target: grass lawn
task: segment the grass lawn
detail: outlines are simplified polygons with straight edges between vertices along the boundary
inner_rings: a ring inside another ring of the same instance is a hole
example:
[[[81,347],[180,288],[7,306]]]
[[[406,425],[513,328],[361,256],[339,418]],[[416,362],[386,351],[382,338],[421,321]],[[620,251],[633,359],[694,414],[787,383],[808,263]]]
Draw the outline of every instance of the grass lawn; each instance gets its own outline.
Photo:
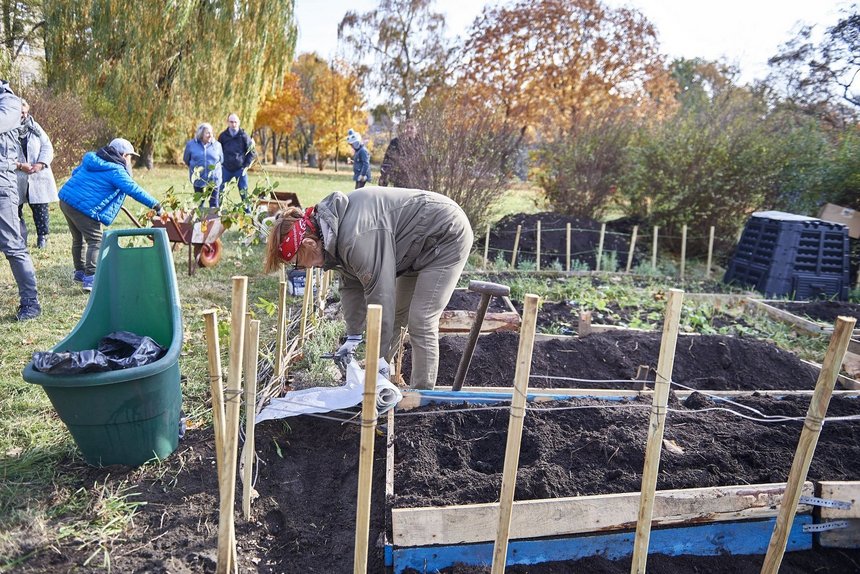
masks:
[[[0,557],[17,555],[22,537],[34,548],[71,535],[81,537],[81,533],[70,528],[93,503],[87,492],[80,488],[80,476],[60,470],[60,461],[79,460],[70,434],[56,415],[42,388],[23,382],[21,372],[35,351],[49,350],[72,330],[84,311],[88,296],[71,280],[70,235],[57,203],[50,205],[51,233],[47,249],[30,251],[36,270],[43,313],[39,319],[18,324],[13,317],[18,303],[17,287],[6,262],[0,265],[0,395]],[[227,233],[224,239],[225,255],[217,266],[187,276],[184,246],[176,252],[176,270],[182,308],[185,340],[180,365],[186,379],[183,385],[183,406],[191,425],[209,425],[208,378],[202,311],[217,307],[222,322],[229,318],[231,275],[249,276],[249,309],[261,322],[261,346],[274,339],[274,318],[265,312],[277,298],[278,277],[262,275],[262,246],[255,246],[242,253]],[[263,177],[279,182],[278,189],[297,192],[303,206],[311,205],[333,191],[352,190],[351,172],[306,170],[303,175],[294,167],[258,168],[250,173],[250,188]],[[186,169],[178,166],[158,166],[151,171],[135,170],[136,181],[160,200],[171,185],[181,193],[190,193]],[[514,211],[535,211],[535,192],[518,184],[495,208],[500,216]],[[30,210],[25,207],[25,218],[31,233],[30,246],[36,241]],[[135,215],[144,212],[144,207],[130,199],[125,203]],[[113,227],[132,227],[126,216],[120,214]],[[0,559],[0,573],[12,568],[12,564]],[[221,346],[226,364],[227,340]],[[107,495],[116,503],[122,496]]]

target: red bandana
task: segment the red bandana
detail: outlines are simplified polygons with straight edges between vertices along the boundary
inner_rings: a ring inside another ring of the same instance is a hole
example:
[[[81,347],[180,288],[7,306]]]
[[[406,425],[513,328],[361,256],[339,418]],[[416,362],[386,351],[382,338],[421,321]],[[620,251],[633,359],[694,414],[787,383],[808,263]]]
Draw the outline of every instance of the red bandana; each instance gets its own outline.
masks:
[[[308,231],[314,234],[318,232],[313,222],[312,215],[315,207],[309,207],[305,212],[303,217],[295,221],[289,232],[282,238],[279,249],[281,257],[285,262],[291,261],[296,255],[303,239]]]

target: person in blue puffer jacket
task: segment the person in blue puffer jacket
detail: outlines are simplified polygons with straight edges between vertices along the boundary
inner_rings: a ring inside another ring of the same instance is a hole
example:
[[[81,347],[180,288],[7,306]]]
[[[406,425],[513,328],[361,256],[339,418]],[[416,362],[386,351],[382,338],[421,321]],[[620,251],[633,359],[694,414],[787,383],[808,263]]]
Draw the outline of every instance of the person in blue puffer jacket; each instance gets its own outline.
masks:
[[[183,156],[183,161],[189,168],[189,177],[196,193],[204,193],[210,183],[214,186],[209,197],[209,207],[220,207],[219,193],[223,183],[222,166],[224,162],[224,155],[222,145],[214,138],[212,125],[208,123],[201,123],[196,130],[194,139],[189,140],[186,145]]]
[[[162,211],[160,203],[133,180],[131,173],[131,157],[138,156],[129,140],[117,138],[96,152],[88,152],[59,192],[60,208],[66,218],[72,237],[72,257],[75,269],[73,279],[81,284],[84,291],[91,291],[102,239],[102,225],[109,225],[113,223],[127,195],[150,208],[160,215]],[[85,257],[83,250],[84,242],[87,246]]]

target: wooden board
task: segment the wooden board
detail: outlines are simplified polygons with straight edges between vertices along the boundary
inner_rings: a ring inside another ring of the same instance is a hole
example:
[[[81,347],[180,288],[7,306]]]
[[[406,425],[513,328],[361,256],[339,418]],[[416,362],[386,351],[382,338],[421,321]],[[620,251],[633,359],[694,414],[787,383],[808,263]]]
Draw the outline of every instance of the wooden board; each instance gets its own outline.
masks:
[[[852,502],[852,508],[848,510],[822,507],[816,511],[819,515],[821,523],[836,520],[848,520],[849,528],[823,532],[818,535],[821,546],[839,548],[860,548],[860,495],[860,481],[840,482],[822,481],[817,486],[817,496],[825,499]]]
[[[520,539],[603,532],[634,528],[636,524],[640,493],[624,493],[525,501],[515,501],[510,534],[511,539]],[[785,483],[658,491],[655,500],[652,526],[691,524],[775,517],[785,488]],[[439,507],[392,509],[393,543],[397,546],[413,546],[459,544],[491,541],[495,538],[498,519],[498,503]],[[814,492],[812,483],[806,482],[803,488],[803,495],[811,496]],[[800,505],[797,513],[811,513],[811,506]]]
[[[652,533],[649,548],[651,552],[672,556],[691,555],[713,556],[732,555],[761,555],[765,552],[775,519],[734,523],[718,523],[661,529]],[[630,556],[633,545],[633,533],[606,533],[597,535],[537,540],[512,540],[509,545],[506,564],[511,565],[526,565],[554,561],[575,560],[593,556],[601,556],[610,560],[619,560]],[[488,566],[492,559],[493,543],[404,548],[386,548],[386,556],[390,556],[394,574],[400,574],[410,568],[418,572],[435,572],[458,563],[475,566]],[[803,532],[803,526],[812,522],[810,514],[796,517],[791,529],[786,548],[787,552],[812,549],[812,535]]]
[[[440,318],[439,332],[443,334],[469,333],[476,316],[476,311],[454,310],[444,310]],[[507,331],[519,331],[520,317],[517,312],[487,312],[481,327],[481,333],[487,333]]]

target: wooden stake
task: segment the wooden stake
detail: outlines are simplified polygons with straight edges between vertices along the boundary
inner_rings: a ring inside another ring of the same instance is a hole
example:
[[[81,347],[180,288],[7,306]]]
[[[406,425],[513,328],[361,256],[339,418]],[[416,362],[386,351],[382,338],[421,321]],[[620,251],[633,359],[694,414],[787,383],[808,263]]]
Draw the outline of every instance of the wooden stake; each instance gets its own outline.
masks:
[[[790,529],[794,519],[801,494],[800,488],[806,478],[839,371],[847,349],[856,320],[852,317],[841,317],[837,318],[826,354],[798,443],[777,519],[769,544],[762,569],[762,574],[776,574],[779,570],[786,547]]]
[[[490,239],[490,225],[491,224],[487,223],[486,228],[484,251],[483,262],[484,260],[484,269],[488,268],[488,254]]]
[[[299,336],[300,344],[303,344],[305,339],[309,309],[311,305],[313,286],[313,271],[311,267],[306,270],[303,298],[302,313],[300,323],[300,331]]]
[[[364,574],[367,570],[367,560],[369,540],[370,516],[370,508],[372,488],[372,478],[375,432],[377,421],[376,403],[377,399],[376,386],[380,345],[382,310],[382,305],[370,304],[367,308],[367,334],[364,393],[363,393],[358,485],[354,563],[354,574]]]
[[[220,487],[224,461],[224,412],[222,372],[220,354],[220,344],[218,334],[218,328],[217,311],[213,309],[203,312],[207,348],[212,406],[214,436],[216,456],[216,469]]]
[[[653,229],[652,248],[652,254],[651,265],[653,270],[657,270],[657,261],[658,239],[658,233],[659,227],[655,225]]]
[[[627,261],[626,268],[626,273],[630,273],[632,265],[633,258],[638,231],[638,225],[634,225],[631,236],[630,244]]]
[[[246,520],[250,520],[252,483],[253,477],[253,467],[255,455],[255,440],[254,436],[255,428],[256,402],[257,364],[259,353],[259,320],[251,320],[249,313],[246,319],[247,328],[244,355],[245,391],[245,440],[242,453],[243,467],[243,512]]]
[[[527,294],[524,301],[524,306],[514,383],[515,392],[512,397],[499,507],[499,519],[493,554],[491,574],[503,574],[505,570],[516,480],[525,412],[525,407],[536,326],[537,314],[540,299],[537,295]]]
[[[288,285],[285,281],[281,281],[279,287],[277,314],[277,327],[276,352],[274,364],[274,378],[277,379],[281,377],[283,373],[284,348],[286,344],[286,324],[287,306],[286,301],[288,289]]]
[[[521,231],[522,226],[518,225],[517,227],[513,249],[511,261],[511,269],[515,268],[516,261]]]
[[[686,249],[687,239],[687,226],[685,223],[682,227],[682,239],[680,259],[680,279],[683,281],[685,278]]]
[[[540,271],[541,247],[541,222],[542,221],[538,220],[536,230],[536,271]]]
[[[605,236],[606,224],[602,222],[600,232],[596,263],[595,270],[600,271],[601,267],[604,242]]]
[[[579,317],[578,330],[578,335],[581,337],[587,336],[591,331],[592,314],[591,311],[580,311]]]
[[[236,571],[237,566],[235,559],[236,547],[234,521],[235,491],[240,402],[241,398],[241,379],[244,351],[245,319],[247,308],[247,277],[236,276],[232,278],[232,300],[230,342],[227,387],[225,395],[226,408],[225,431],[225,447],[221,494],[219,513],[218,554],[216,574],[225,574]]]
[[[647,441],[639,507],[631,568],[631,574],[645,574],[650,537],[656,487],[665,421],[683,298],[683,291],[676,289],[670,289],[668,298],[658,362]]]
[[[401,326],[398,342],[398,347],[396,357],[394,373],[394,380],[395,384],[405,383],[402,377],[402,363],[404,351],[405,337],[407,328]]]
[[[568,222],[566,225],[566,271],[569,272],[571,271],[571,223]]]
[[[710,226],[708,250],[706,272],[706,278],[711,278],[711,273],[712,261],[715,230],[715,226]]]

